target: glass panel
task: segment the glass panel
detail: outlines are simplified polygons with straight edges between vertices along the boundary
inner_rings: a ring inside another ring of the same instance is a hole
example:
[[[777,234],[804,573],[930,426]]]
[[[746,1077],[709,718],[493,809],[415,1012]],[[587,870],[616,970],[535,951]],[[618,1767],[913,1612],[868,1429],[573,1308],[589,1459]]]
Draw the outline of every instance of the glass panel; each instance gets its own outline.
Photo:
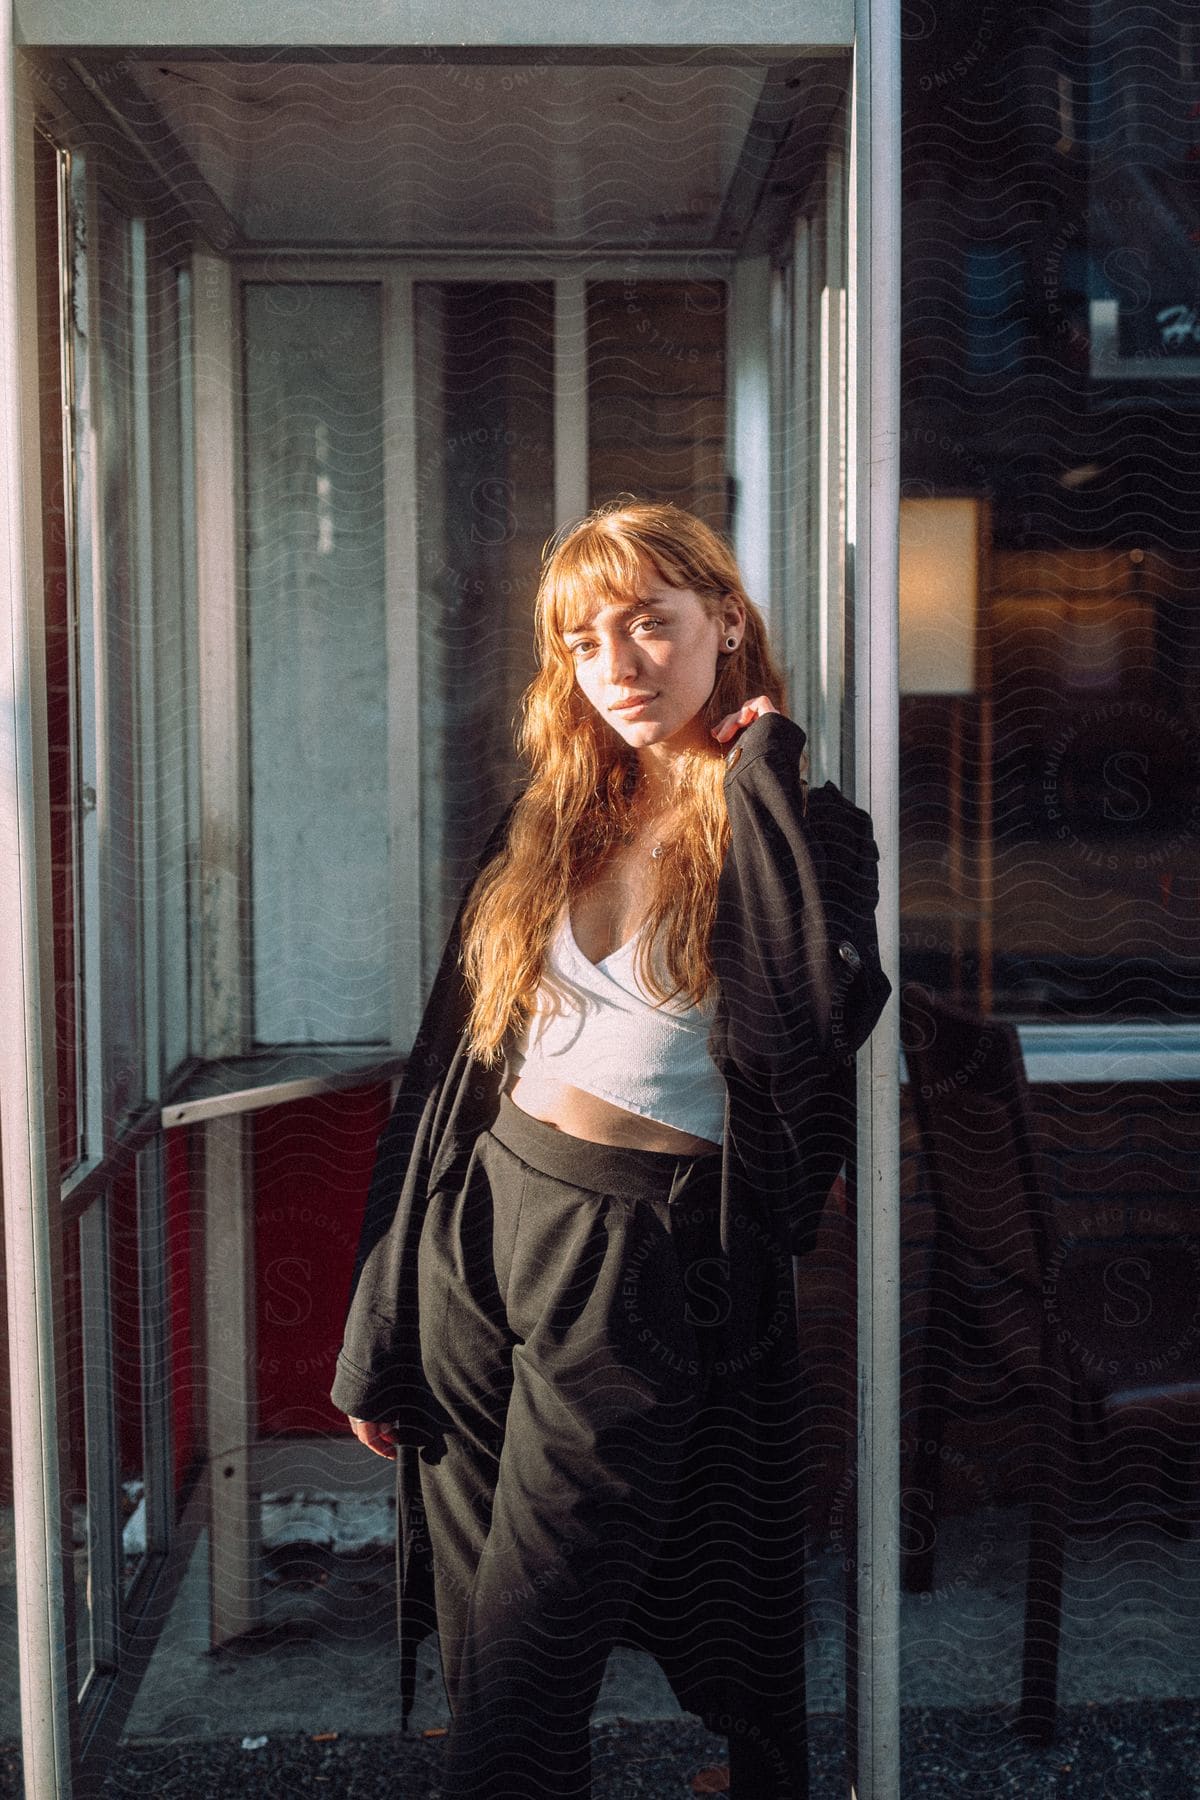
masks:
[[[1200,1016],[1200,981],[1189,939],[1200,882],[1200,619],[1194,598],[1200,565],[1186,519],[1193,482],[1197,357],[1191,331],[1194,239],[1173,162],[1195,155],[1182,126],[1191,79],[1172,50],[1151,46],[1144,13],[1097,7],[1094,43],[1076,43],[1045,90],[1027,65],[1018,87],[1061,121],[1077,178],[1039,227],[1025,221],[1000,243],[946,202],[968,177],[997,197],[1005,179],[985,141],[925,146],[906,199],[906,240],[916,261],[944,242],[955,282],[918,284],[905,354],[907,417],[902,453],[905,492],[935,497],[969,490],[985,504],[991,531],[970,563],[946,553],[935,570],[949,614],[962,616],[978,647],[974,671],[948,685],[928,658],[907,683],[901,715],[904,973],[1020,1017],[1177,1019]],[[1098,129],[1119,114],[1130,136],[1088,167],[1080,101],[1092,85]],[[906,607],[901,632],[911,642],[921,623]]]
[[[1199,461],[1194,206],[1196,31],[1180,8],[1161,32],[1150,9],[1096,0],[1049,46],[1040,23],[1013,13],[1004,47],[962,8],[905,50],[905,308],[900,455],[904,492],[939,507],[969,493],[984,505],[983,540],[965,553],[935,543],[909,598],[934,609],[922,677],[901,704],[902,974],[957,1000],[975,1026],[913,1022],[929,1058],[962,1034],[929,1094],[916,1081],[904,1093],[905,1541],[931,1553],[904,1600],[904,1702],[928,1709],[927,1754],[947,1789],[1098,1794],[1192,1784],[1173,1732],[1200,1692],[1196,1634],[1200,1280],[1196,1201],[1200,1116],[1192,1081],[1135,1079],[1128,1057],[1141,1019],[1194,1033],[1200,1012],[1195,922],[1200,883],[1200,587],[1193,498]],[[1033,1752],[1013,1733],[1024,1651],[1048,1633],[1024,1617],[1029,1552],[1055,1489],[1065,1502],[1065,1562],[1056,1744]],[[1037,1082],[1029,1098],[1024,1160],[989,1073],[1003,1019],[1081,1020],[1079,1081]],[[970,628],[976,661],[947,677],[954,620]],[[943,1428],[933,1432],[918,1403],[949,1384]],[[912,609],[902,614],[902,660],[923,629]],[[958,1131],[958,1151],[936,1162],[938,1131]],[[1056,1363],[1071,1414],[1053,1414]]]
[[[421,849],[425,922],[424,984],[427,992],[458,900],[480,846],[481,824],[492,820],[513,792],[521,768],[513,746],[513,725],[522,692],[533,677],[533,602],[543,544],[554,529],[553,406],[553,291],[550,283],[416,283],[418,563],[421,683]]]
[[[669,500],[698,514],[719,531],[727,527],[725,380],[726,283],[718,282],[657,281],[631,275],[625,281],[593,282],[587,287],[589,484],[590,502],[594,506],[629,491],[639,498]]]
[[[114,1195],[112,1187],[85,1210],[79,1221],[82,1360],[86,1454],[86,1508],[90,1650],[92,1665],[105,1674],[115,1667],[119,1655],[123,1516],[117,1424],[117,1368],[114,1353],[114,1312],[118,1297],[113,1278],[113,1231]]]
[[[204,1318],[201,1193],[194,1172],[199,1165],[198,1128],[169,1130],[163,1138],[166,1190],[166,1272],[169,1327],[168,1349],[171,1389],[171,1431],[173,1458],[170,1476],[173,1497],[172,1516],[177,1521],[182,1511],[187,1481],[203,1453],[202,1403],[204,1390],[203,1345]]]
[[[144,1090],[139,956],[141,891],[137,848],[138,662],[132,474],[131,394],[132,356],[129,223],[101,194],[96,205],[100,244],[91,262],[98,294],[99,473],[104,575],[102,661],[105,808],[101,818],[100,907],[103,952],[103,1024],[108,1077],[105,1104],[108,1129],[138,1102]]]
[[[87,1510],[87,1484],[81,1262],[78,1224],[70,1225],[63,1234],[63,1261],[65,1341],[65,1377],[63,1385],[68,1411],[66,1459],[61,1471],[65,1505],[71,1518],[72,1568],[74,1587],[75,1639],[77,1659],[76,1680],[77,1692],[85,1685],[91,1666]]]
[[[140,1373],[141,1469],[142,1493],[131,1496],[137,1503],[124,1523],[124,1545],[127,1567],[146,1554],[157,1555],[169,1548],[174,1520],[172,1467],[173,1399],[170,1345],[172,1294],[165,1134],[159,1134],[142,1148],[136,1161],[136,1202],[138,1269],[138,1325]],[[123,1456],[133,1435],[121,1420]],[[126,1463],[126,1479],[136,1479],[137,1472]]]
[[[116,1420],[118,1468],[118,1528],[122,1534],[121,1572],[126,1587],[136,1571],[145,1545],[145,1466],[143,1436],[143,1368],[140,1305],[140,1247],[137,1210],[137,1183],[132,1166],[111,1186],[109,1208],[110,1255],[109,1269],[113,1356],[113,1385]]]
[[[1050,557],[1016,550],[998,551],[988,620],[993,660],[994,748],[977,752],[980,787],[994,823],[994,895],[982,896],[995,910],[997,1002],[1010,1009],[1101,1016],[1171,1017],[1200,1011],[1200,982],[1186,938],[1200,884],[1200,759],[1192,713],[1200,676],[1200,654],[1187,666],[1190,579],[1162,553],[1100,549],[1058,549]]]
[[[254,932],[254,1036],[256,1043],[390,1041],[387,749],[388,668],[384,592],[385,565],[380,290],[376,284],[249,284],[244,289],[252,877]]]

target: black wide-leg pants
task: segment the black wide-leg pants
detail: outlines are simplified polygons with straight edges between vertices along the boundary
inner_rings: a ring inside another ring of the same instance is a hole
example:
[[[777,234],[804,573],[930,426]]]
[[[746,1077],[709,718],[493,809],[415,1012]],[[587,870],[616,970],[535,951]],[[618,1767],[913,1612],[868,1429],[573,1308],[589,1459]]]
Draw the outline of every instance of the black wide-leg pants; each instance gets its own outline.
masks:
[[[419,1247],[421,1350],[427,1380],[451,1422],[440,1459],[420,1462],[421,1486],[431,1549],[442,1667],[452,1714],[441,1794],[450,1800],[585,1800],[591,1795],[589,1720],[614,1643],[644,1641],[647,1576],[661,1561],[673,1522],[689,1515],[681,1482],[695,1464],[696,1432],[716,1341],[712,1331],[721,1153],[685,1157],[587,1143],[531,1118],[504,1095],[494,1126],[480,1133],[461,1182],[432,1193]],[[804,1794],[803,1770],[765,1765],[755,1732],[739,1738],[729,1733],[734,1800],[770,1800]],[[676,1673],[665,1660],[663,1669],[686,1705]]]

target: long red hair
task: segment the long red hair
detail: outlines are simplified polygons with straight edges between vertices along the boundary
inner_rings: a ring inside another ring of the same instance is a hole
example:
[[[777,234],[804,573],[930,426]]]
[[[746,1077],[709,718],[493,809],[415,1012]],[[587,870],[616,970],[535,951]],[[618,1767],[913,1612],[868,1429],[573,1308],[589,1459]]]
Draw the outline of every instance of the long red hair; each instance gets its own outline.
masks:
[[[535,640],[540,668],[521,699],[517,743],[533,774],[514,809],[505,846],[479,874],[464,911],[460,960],[472,1001],[468,1024],[470,1053],[489,1066],[498,1063],[508,1031],[520,1028],[533,1009],[551,929],[568,895],[589,884],[630,823],[637,757],[581,694],[564,634],[583,624],[598,606],[624,604],[634,597],[649,565],[668,586],[692,589],[711,618],[731,596],[745,608],[745,627],[736,651],[719,656],[715,684],[703,713],[708,727],[761,693],[785,711],[785,682],[769,645],[764,618],[746,594],[732,550],[706,522],[671,504],[622,500],[601,507],[548,540],[535,602]],[[656,864],[637,972],[659,1001],[682,997],[684,1004],[703,1004],[713,976],[708,946],[730,830],[724,800],[724,748],[711,738],[704,749],[686,753],[680,773],[681,816]],[[665,991],[651,958],[651,945],[659,945],[671,986]]]

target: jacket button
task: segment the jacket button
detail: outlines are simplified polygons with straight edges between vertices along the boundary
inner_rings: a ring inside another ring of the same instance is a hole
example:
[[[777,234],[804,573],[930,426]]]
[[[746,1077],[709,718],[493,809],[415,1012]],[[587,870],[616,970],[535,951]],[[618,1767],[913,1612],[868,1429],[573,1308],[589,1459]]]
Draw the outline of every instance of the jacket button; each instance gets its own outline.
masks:
[[[838,946],[838,954],[854,973],[858,973],[862,967],[862,960],[856,948],[849,940],[841,942]]]
[[[742,751],[742,746],[739,744],[733,746],[725,756],[725,761],[729,769],[733,768],[741,757]]]

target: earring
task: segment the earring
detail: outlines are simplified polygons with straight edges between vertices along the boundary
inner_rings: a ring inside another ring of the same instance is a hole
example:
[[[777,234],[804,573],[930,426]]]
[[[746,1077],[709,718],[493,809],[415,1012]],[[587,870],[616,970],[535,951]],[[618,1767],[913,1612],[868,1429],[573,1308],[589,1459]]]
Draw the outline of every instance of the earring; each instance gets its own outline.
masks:
[[[725,647],[731,651],[737,648],[737,640],[732,636],[728,636],[725,640]]]

